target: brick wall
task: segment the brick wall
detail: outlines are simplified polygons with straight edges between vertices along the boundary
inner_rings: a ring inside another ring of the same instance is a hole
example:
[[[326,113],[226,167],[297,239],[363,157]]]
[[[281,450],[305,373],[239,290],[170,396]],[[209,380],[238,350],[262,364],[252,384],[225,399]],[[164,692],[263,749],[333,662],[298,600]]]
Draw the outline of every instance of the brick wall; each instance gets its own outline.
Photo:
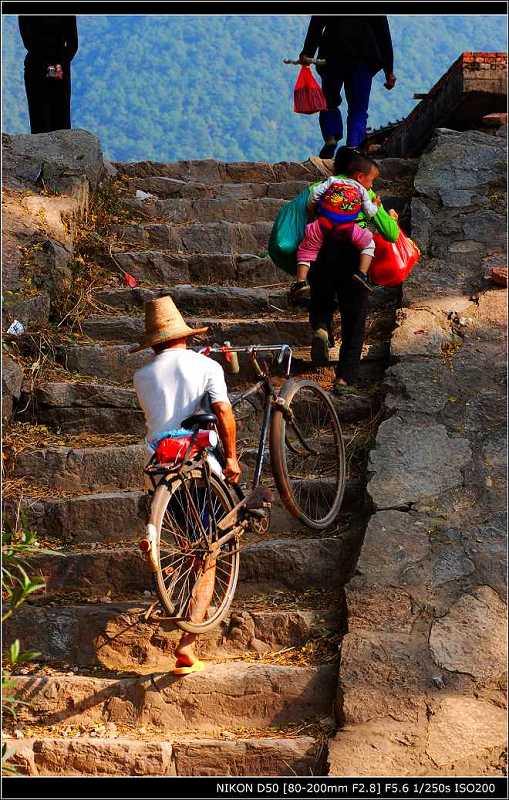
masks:
[[[506,110],[507,80],[507,54],[500,52],[464,52],[458,58],[398,127],[388,136],[383,149],[390,155],[398,156],[417,155],[427,143],[436,127],[448,127],[462,129],[476,126],[484,114]]]

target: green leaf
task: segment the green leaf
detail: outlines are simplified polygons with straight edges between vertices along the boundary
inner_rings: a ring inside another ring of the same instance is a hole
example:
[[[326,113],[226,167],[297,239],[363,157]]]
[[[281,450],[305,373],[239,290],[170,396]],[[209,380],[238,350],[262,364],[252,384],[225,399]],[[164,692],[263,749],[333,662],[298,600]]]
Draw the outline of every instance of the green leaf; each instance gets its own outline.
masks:
[[[17,664],[20,651],[20,643],[17,638],[10,646],[9,650],[9,654],[10,662],[13,665]]]

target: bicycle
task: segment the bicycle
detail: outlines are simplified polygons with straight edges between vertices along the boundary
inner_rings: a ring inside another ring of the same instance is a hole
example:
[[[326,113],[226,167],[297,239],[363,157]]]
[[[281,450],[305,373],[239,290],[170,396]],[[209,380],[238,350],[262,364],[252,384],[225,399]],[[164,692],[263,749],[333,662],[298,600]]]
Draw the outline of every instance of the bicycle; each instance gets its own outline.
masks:
[[[159,602],[177,627],[190,633],[203,633],[217,626],[227,614],[235,593],[239,571],[240,539],[247,530],[265,533],[270,525],[271,492],[260,484],[268,444],[271,469],[282,502],[291,515],[313,530],[324,530],[335,520],[341,507],[346,481],[346,458],[341,427],[334,405],[325,391],[313,381],[289,378],[293,350],[287,345],[229,347],[214,345],[201,350],[206,353],[246,353],[258,381],[231,400],[234,409],[244,402],[253,403],[255,397],[261,398],[263,415],[251,491],[247,496],[238,486],[226,482],[217,468],[224,459],[214,427],[217,418],[212,414],[196,414],[181,422],[190,435],[171,441],[171,457],[162,463],[157,449],[145,470],[152,483],[152,498],[145,538],[139,543],[153,573]],[[210,591],[210,606],[207,619],[193,619],[194,590],[206,574],[214,584]],[[268,363],[262,359],[264,353],[276,355],[279,366],[287,356],[285,380],[279,392],[272,382]]]

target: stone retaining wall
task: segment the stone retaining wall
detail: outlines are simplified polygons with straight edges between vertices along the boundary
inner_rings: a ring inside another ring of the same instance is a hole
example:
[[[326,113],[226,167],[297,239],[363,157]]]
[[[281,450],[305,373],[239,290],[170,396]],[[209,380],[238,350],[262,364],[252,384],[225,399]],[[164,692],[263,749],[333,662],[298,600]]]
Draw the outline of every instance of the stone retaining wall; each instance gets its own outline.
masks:
[[[413,232],[426,252],[404,288],[403,304],[392,342],[393,364],[386,373],[388,419],[381,424],[370,459],[368,491],[374,507],[355,576],[347,588],[349,631],[343,642],[340,675],[343,727],[330,744],[331,775],[501,774],[506,737],[505,684],[506,662],[506,511],[505,496],[506,314],[507,290],[497,288],[484,277],[488,266],[507,263],[502,235],[505,230],[505,139],[474,131],[463,133],[438,130],[431,149],[423,156],[414,182],[418,195],[413,204]]]

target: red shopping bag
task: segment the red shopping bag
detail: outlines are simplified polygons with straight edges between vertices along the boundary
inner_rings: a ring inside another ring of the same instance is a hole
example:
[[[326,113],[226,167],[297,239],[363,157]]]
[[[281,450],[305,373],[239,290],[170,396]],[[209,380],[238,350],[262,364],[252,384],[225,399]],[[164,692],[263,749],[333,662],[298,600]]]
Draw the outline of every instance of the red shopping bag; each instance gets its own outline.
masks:
[[[319,85],[315,79],[309,66],[301,66],[294,89],[294,113],[312,114],[327,109],[327,104],[324,95]]]
[[[389,287],[397,286],[407,279],[420,256],[420,250],[414,242],[401,231],[395,243],[387,242],[379,233],[374,233],[375,247],[375,254],[370,267],[369,274],[370,279],[376,284]]]

